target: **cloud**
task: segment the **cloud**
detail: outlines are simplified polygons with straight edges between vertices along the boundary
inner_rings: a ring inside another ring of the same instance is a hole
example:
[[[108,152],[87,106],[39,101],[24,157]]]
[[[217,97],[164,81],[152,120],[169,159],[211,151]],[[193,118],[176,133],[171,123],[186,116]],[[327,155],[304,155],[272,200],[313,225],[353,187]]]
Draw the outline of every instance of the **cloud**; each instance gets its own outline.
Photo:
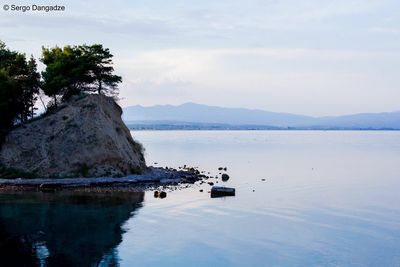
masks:
[[[290,112],[320,115],[326,114],[398,109],[398,104],[394,101],[399,95],[396,85],[400,82],[397,72],[400,66],[398,34],[400,27],[397,11],[399,7],[398,0],[339,0],[331,1],[309,0],[254,0],[244,1],[226,0],[216,1],[206,0],[197,2],[152,0],[143,2],[115,0],[111,3],[106,1],[91,2],[70,0],[66,3],[67,11],[61,14],[5,13],[0,17],[1,37],[11,48],[39,56],[41,46],[89,43],[103,43],[115,56],[115,69],[124,79],[121,90],[124,104],[151,104],[180,103],[189,101],[230,106],[243,106]],[[43,4],[52,2],[43,0]]]
[[[160,103],[161,98],[163,103],[177,104],[182,102],[182,99],[189,97],[191,93],[191,88],[192,84],[190,82],[169,80],[160,80],[156,82],[151,80],[133,79],[125,78],[122,86],[120,90],[121,101],[121,105],[126,106],[137,104],[145,104],[152,105]]]
[[[127,98],[123,105],[140,104],[178,104],[190,101],[229,106],[240,106],[315,115],[360,112],[366,110],[352,110],[351,107],[361,106],[372,108],[375,99],[387,99],[384,107],[381,100],[375,109],[378,111],[391,106],[393,111],[398,108],[391,95],[396,93],[391,85],[400,82],[395,68],[388,67],[390,62],[398,65],[400,55],[396,53],[369,51],[305,49],[289,49],[262,48],[258,49],[165,49],[135,53],[117,62],[119,69],[126,75],[129,82],[120,93]]]

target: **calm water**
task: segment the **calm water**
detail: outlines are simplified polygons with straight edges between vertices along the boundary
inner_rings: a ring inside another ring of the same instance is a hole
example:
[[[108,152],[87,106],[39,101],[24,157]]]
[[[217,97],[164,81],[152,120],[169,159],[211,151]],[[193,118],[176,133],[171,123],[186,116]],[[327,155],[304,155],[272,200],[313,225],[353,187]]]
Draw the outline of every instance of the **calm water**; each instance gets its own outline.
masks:
[[[131,194],[48,194],[0,195],[0,266],[8,266],[12,260],[15,266],[112,266],[400,266],[400,132],[248,131],[145,131],[132,133],[146,148],[146,158],[149,165],[156,161],[159,166],[177,167],[187,163],[217,175],[219,166],[227,167],[231,179],[224,185],[236,187],[237,193],[235,197],[211,199],[208,193],[209,185],[196,185],[192,188],[171,192],[166,199],[154,199],[152,192]]]

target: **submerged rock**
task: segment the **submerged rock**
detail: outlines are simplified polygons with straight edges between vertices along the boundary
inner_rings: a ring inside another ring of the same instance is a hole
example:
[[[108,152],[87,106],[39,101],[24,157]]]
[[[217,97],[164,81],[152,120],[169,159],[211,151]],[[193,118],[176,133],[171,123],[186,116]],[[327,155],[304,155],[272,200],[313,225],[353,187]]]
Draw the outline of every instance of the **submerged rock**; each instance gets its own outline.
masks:
[[[133,140],[129,130],[121,120],[122,109],[112,98],[100,95],[88,95],[83,97],[76,98],[61,106],[54,113],[21,126],[11,131],[6,138],[0,152],[0,162],[5,166],[36,174],[39,177],[77,177],[122,176],[143,171],[146,167],[142,146]]]

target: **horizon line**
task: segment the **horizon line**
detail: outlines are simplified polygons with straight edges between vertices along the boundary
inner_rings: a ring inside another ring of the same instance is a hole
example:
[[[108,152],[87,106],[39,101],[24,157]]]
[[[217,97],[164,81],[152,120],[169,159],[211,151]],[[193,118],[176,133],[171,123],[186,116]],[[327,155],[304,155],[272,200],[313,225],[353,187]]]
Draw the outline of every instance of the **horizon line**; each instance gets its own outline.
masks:
[[[252,111],[259,111],[273,113],[292,115],[308,117],[313,118],[325,118],[334,117],[351,116],[356,115],[387,114],[400,112],[400,109],[392,111],[367,112],[345,113],[346,114],[336,115],[306,115],[298,113],[284,112],[280,112],[263,109],[255,108],[239,107],[235,107],[219,106],[207,104],[200,103],[188,101],[189,102],[184,102],[180,104],[161,104],[147,105],[143,105],[139,104],[133,105],[122,106],[123,109],[133,107],[151,108],[154,107],[164,107],[168,106],[173,107],[180,107],[184,105],[191,104],[209,107],[229,109],[242,109]]]

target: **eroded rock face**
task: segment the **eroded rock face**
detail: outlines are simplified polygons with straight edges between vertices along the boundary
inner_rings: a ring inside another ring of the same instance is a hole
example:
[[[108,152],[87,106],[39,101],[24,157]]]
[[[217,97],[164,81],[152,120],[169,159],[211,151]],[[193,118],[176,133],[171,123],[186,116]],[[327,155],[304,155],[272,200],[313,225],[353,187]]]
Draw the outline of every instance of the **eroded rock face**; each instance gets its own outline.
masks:
[[[55,113],[24,125],[11,131],[1,149],[0,154],[0,162],[5,166],[36,173],[40,177],[117,176],[140,172],[146,168],[141,144],[134,141],[128,129],[121,119],[122,109],[109,97],[98,95],[89,95],[71,101]]]

